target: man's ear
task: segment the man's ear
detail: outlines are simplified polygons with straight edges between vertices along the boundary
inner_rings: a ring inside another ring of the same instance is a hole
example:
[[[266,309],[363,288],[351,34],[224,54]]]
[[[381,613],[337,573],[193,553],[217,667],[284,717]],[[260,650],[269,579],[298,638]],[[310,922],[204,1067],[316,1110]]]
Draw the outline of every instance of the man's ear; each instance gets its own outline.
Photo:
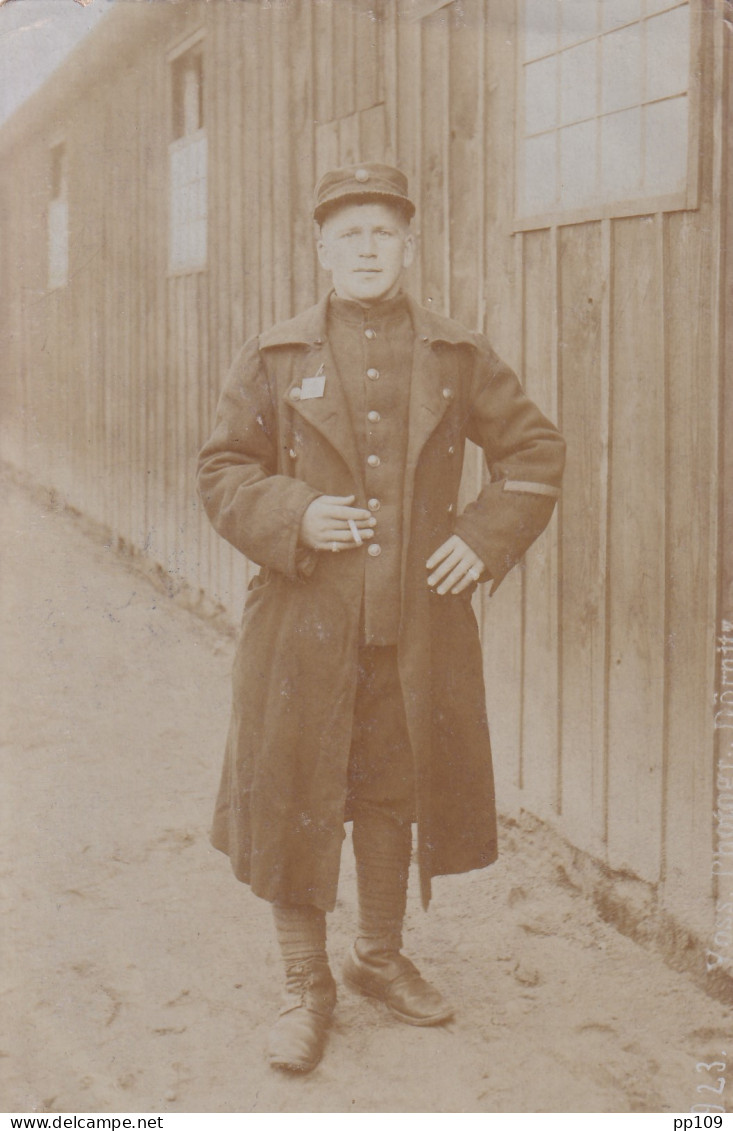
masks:
[[[409,267],[413,261],[415,252],[415,240],[412,232],[409,231],[405,239],[403,251],[403,268],[405,269]]]
[[[328,251],[323,239],[319,237],[316,243],[316,249],[320,265],[327,271],[331,271],[331,266],[330,259],[328,255]]]

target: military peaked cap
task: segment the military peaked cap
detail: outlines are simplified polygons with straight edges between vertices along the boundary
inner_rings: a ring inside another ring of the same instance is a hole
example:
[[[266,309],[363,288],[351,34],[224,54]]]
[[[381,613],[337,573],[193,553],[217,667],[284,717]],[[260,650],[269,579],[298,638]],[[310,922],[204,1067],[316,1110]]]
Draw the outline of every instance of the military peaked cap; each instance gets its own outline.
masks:
[[[331,210],[338,204],[353,204],[375,202],[387,203],[398,206],[410,220],[416,209],[408,194],[408,182],[406,177],[398,168],[378,163],[364,163],[359,165],[347,166],[327,172],[318,182],[315,193],[314,220],[320,224]]]

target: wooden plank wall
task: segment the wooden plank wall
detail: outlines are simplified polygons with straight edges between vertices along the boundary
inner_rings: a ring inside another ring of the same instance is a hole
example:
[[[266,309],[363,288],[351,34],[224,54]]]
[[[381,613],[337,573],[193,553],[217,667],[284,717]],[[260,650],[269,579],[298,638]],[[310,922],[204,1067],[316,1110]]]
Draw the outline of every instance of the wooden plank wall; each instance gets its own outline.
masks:
[[[484,331],[569,439],[565,496],[550,529],[493,597],[478,600],[500,804],[505,811],[529,809],[607,865],[657,884],[673,914],[700,935],[711,909],[712,701],[717,533],[714,500],[718,437],[717,334],[720,131],[714,110],[716,66],[713,19],[703,23],[700,209],[695,212],[634,217],[512,233],[516,23],[515,0],[464,0],[421,19],[402,18],[397,1],[292,0],[284,4],[171,5],[168,19],[137,53],[135,67],[121,62],[95,98],[54,120],[2,187],[19,221],[6,235],[20,271],[17,296],[0,316],[23,430],[15,446],[31,473],[164,566],[172,586],[185,581],[238,616],[249,569],[207,526],[192,485],[196,451],[209,430],[225,371],[245,338],[313,301],[326,285],[313,251],[310,209],[313,181],[334,163],[374,159],[394,160],[406,169],[417,204],[419,252],[408,285],[421,301]],[[209,149],[209,261],[207,271],[167,276],[167,168],[170,133],[168,52],[200,26],[204,28],[205,124]],[[46,213],[47,147],[58,129],[66,137],[71,161],[72,279],[69,286],[47,295],[45,233],[33,218]],[[473,449],[466,459],[464,498],[481,484],[481,463]]]
[[[713,349],[718,278],[713,260],[717,226],[713,157],[720,140],[713,134],[713,16],[702,27],[704,104],[701,108],[701,206],[698,212],[634,217],[512,235],[512,135],[516,26],[514,1],[476,2],[393,28],[394,104],[388,107],[398,142],[396,156],[417,184],[421,254],[412,282],[422,299],[486,331],[502,355],[521,370],[528,391],[562,427],[570,443],[564,500],[550,530],[481,612],[487,687],[501,806],[528,809],[552,823],[573,842],[613,868],[658,884],[668,907],[692,930],[704,931],[711,914],[712,739],[711,704],[717,548],[715,501],[718,381]],[[477,474],[469,460],[468,481],[477,486]]]

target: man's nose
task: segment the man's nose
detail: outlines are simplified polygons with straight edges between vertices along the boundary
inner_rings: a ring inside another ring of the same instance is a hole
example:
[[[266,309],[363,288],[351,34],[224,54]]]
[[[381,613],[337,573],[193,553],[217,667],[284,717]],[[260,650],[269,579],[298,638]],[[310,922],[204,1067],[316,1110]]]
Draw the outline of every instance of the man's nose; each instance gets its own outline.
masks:
[[[375,236],[371,233],[365,233],[362,237],[360,252],[362,256],[372,257],[376,255],[376,243]]]

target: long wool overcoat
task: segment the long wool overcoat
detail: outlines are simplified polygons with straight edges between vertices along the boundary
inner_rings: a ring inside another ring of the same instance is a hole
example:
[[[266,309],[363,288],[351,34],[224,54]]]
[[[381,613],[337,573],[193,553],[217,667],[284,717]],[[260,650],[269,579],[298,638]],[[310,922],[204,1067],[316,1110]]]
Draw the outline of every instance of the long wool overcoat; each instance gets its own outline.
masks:
[[[199,456],[199,491],[215,530],[262,568],[247,596],[233,674],[233,710],[211,842],[230,856],[235,875],[265,899],[333,909],[344,829],[347,771],[355,694],[365,547],[334,554],[306,550],[297,541],[302,515],[318,494],[355,495],[357,507],[367,502],[347,404],[327,341],[327,298],[315,307],[248,342],[235,360],[222,393],[214,432]],[[556,429],[524,394],[514,374],[498,359],[484,338],[409,301],[415,339],[409,408],[402,550],[402,604],[397,657],[417,780],[418,854],[423,902],[429,902],[431,876],[481,868],[496,859],[496,817],[480,643],[469,590],[458,596],[437,596],[427,586],[426,560],[455,531],[481,556],[494,589],[548,523],[557,496],[564,460],[564,444]],[[490,477],[476,501],[457,516],[457,500],[466,437],[483,447]],[[323,396],[298,397],[302,380],[324,372]]]

